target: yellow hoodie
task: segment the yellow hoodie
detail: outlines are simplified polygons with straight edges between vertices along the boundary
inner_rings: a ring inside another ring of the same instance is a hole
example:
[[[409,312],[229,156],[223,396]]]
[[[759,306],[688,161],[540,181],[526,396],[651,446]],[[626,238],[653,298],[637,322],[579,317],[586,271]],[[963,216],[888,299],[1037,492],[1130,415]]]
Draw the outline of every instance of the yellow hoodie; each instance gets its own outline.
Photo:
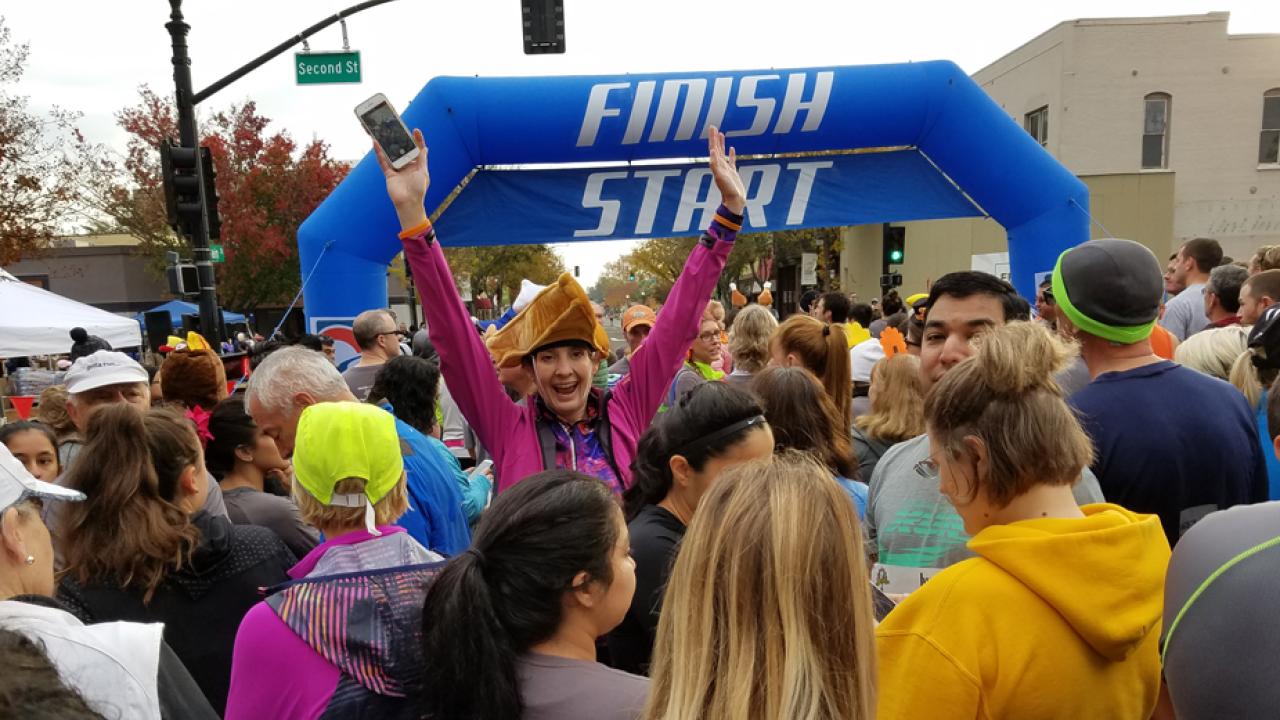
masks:
[[[1157,516],[1135,514],[1113,504],[1086,505],[1083,519],[1038,519],[985,528],[967,544],[978,556],[941,571],[890,613],[877,632],[879,662],[878,719],[1006,718],[1011,720],[1149,718],[1154,708],[1160,681],[1159,646],[1163,587],[1170,550]]]

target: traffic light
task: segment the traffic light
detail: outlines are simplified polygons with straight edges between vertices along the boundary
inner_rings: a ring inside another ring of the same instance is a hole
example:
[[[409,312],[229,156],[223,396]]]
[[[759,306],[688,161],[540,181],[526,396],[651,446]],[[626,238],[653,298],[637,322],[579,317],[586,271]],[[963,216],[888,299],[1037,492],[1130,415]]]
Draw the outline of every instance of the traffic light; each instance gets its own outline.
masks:
[[[565,48],[564,0],[521,0],[524,54],[564,54]]]
[[[166,277],[170,294],[180,298],[185,298],[198,295],[200,287],[196,265],[181,261],[177,252],[166,252]]]
[[[899,272],[881,275],[880,283],[882,291],[886,292],[892,288],[900,287],[903,282],[903,277]]]
[[[212,239],[220,239],[220,219],[217,208],[219,200],[216,189],[216,172],[209,147],[200,147],[198,156],[195,149],[178,145],[167,138],[160,146],[162,169],[162,179],[169,224],[179,233],[196,234],[203,217],[207,219],[208,237]]]
[[[171,139],[165,139],[160,146],[163,184],[168,222],[177,232],[194,234],[200,223],[203,212],[203,201],[197,149],[176,145]]]
[[[905,255],[905,227],[893,227],[885,225],[883,233],[883,263],[886,268],[890,265],[900,265],[904,263]]]
[[[217,194],[216,183],[216,171],[209,147],[203,145],[200,149],[201,165],[201,190],[204,203],[209,239],[220,239],[220,230],[221,224],[218,209],[219,198]]]
[[[629,281],[631,282],[635,282],[636,278],[636,274],[632,271],[629,275]]]

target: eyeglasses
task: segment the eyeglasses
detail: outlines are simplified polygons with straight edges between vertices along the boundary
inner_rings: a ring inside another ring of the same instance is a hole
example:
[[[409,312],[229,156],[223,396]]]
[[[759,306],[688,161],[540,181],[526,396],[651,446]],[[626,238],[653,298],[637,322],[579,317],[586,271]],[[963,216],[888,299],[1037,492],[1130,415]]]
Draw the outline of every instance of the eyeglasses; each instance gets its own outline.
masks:
[[[913,468],[917,475],[927,480],[936,480],[939,475],[939,464],[931,456],[916,463]]]
[[[713,343],[720,344],[721,336],[719,332],[708,331],[700,334],[696,339],[709,344]]]
[[[396,330],[383,332],[377,334],[378,337],[389,335],[396,335],[400,337],[405,337],[407,334],[397,329]]]

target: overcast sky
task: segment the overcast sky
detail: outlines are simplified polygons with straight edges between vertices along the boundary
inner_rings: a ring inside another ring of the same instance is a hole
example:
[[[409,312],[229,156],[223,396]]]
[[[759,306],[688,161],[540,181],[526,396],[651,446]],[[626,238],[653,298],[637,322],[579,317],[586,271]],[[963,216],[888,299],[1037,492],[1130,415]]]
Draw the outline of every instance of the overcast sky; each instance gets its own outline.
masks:
[[[522,53],[519,0],[401,0],[363,12],[348,21],[351,48],[362,51],[363,85],[296,86],[290,50],[208,100],[206,111],[251,98],[261,113],[303,143],[315,136],[330,144],[335,158],[357,160],[368,150],[368,140],[351,113],[355,105],[375,92],[383,92],[401,109],[435,75],[523,76],[805,67],[950,59],[972,73],[1062,21],[1074,18],[1190,14],[1230,10],[1230,33],[1280,32],[1280,2],[1257,0],[1182,1],[1080,0],[1070,3],[998,2],[991,0],[874,3],[855,0],[738,0],[729,3],[700,0],[565,0],[567,54],[529,57]],[[136,100],[136,88],[145,83],[162,93],[172,93],[171,49],[167,32],[168,4],[159,0],[64,0],[60,2],[0,0],[0,10],[17,41],[31,44],[27,73],[17,89],[39,110],[55,105],[84,113],[82,128],[91,139],[123,148],[126,135],[116,125],[112,113]],[[277,43],[356,0],[189,0],[185,6],[195,87],[201,89]],[[581,265],[584,285],[591,285],[604,263],[628,250],[629,241],[557,246],[568,266]],[[341,32],[337,24],[310,39],[312,51],[341,49]]]

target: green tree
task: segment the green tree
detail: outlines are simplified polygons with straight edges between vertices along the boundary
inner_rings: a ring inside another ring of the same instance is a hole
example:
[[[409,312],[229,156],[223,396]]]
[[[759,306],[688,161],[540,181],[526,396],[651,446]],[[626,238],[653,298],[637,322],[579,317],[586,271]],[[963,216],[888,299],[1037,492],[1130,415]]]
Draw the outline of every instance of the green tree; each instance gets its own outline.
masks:
[[[455,277],[465,274],[472,278],[474,292],[480,292],[489,279],[496,279],[496,292],[492,293],[496,308],[508,304],[518,295],[522,279],[545,285],[555,281],[564,271],[563,261],[549,245],[541,244],[522,245],[455,247],[445,248],[444,252]]]
[[[291,301],[300,284],[296,239],[297,228],[344,177],[349,167],[330,158],[327,144],[315,139],[300,148],[285,131],[269,132],[270,119],[259,114],[251,100],[210,116],[202,121],[202,144],[209,146],[216,170],[222,233],[226,262],[216,266],[220,302],[229,307],[249,311],[264,305],[280,305]],[[78,148],[83,169],[77,200],[97,222],[117,226],[140,240],[139,250],[157,272],[163,268],[165,251],[174,250],[189,257],[189,244],[167,225],[158,148],[163,139],[178,137],[176,113],[170,100],[143,86],[139,91],[139,103],[117,112],[117,122],[130,135],[124,156],[82,140]]]

